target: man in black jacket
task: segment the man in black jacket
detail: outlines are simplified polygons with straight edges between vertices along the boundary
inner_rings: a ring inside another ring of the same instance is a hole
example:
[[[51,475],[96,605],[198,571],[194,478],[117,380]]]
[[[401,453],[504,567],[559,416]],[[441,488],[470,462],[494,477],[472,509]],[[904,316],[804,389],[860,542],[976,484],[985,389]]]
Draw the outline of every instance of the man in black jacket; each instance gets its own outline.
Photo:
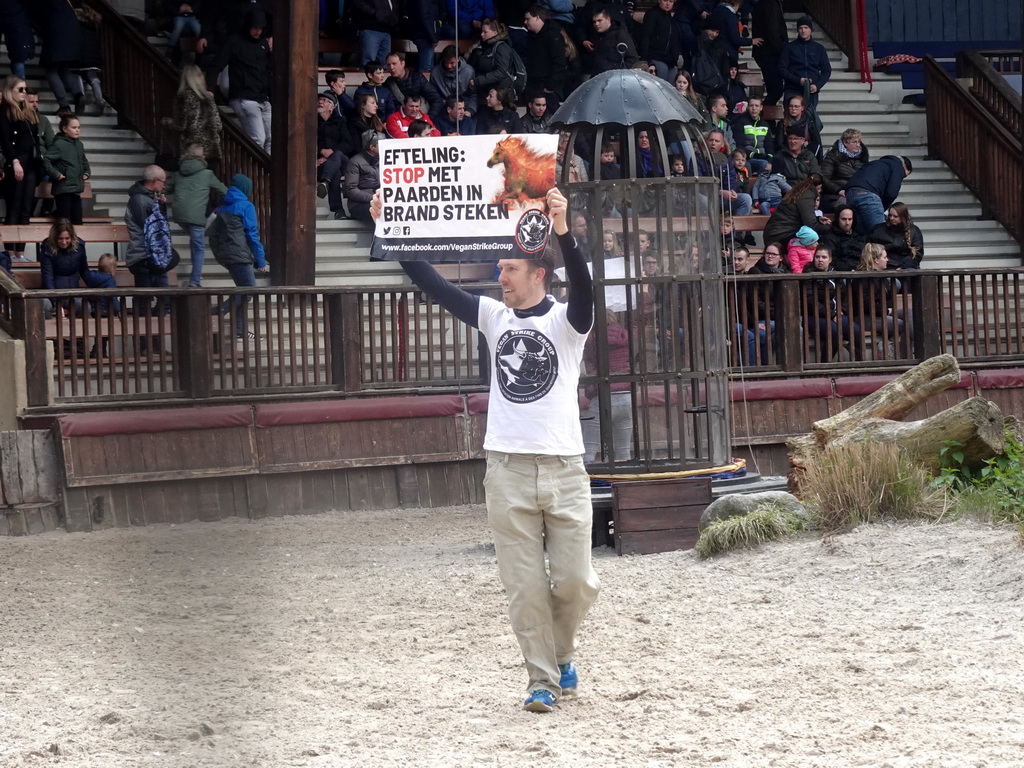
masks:
[[[586,53],[585,60],[588,73],[592,76],[614,69],[631,69],[639,59],[633,40],[627,29],[618,22],[613,20],[607,8],[599,6],[593,13],[593,29],[583,44]]]
[[[271,150],[271,105],[270,100],[272,72],[270,43],[262,36],[266,21],[264,14],[260,11],[253,11],[248,14],[243,32],[231,36],[216,58],[211,71],[218,74],[227,65],[229,82],[229,101],[241,124],[242,129],[255,143],[269,154]]]
[[[551,113],[548,108],[547,99],[544,93],[532,95],[527,104],[526,113],[521,119],[521,125],[524,133],[550,133]]]
[[[855,232],[855,212],[850,206],[843,206],[835,211],[831,228],[822,236],[821,243],[829,247],[833,260],[832,264],[836,271],[854,271],[860,263],[860,255],[867,238]]]
[[[323,198],[327,195],[330,209],[336,220],[345,218],[341,192],[341,180],[344,174],[350,157],[356,149],[345,120],[336,114],[336,104],[329,94],[319,94],[318,100],[317,143],[317,196]]]
[[[524,13],[524,24],[529,34],[524,62],[527,72],[527,79],[530,90],[543,93],[547,100],[547,106],[549,114],[557,109],[565,95],[567,67],[567,60],[565,46],[559,27],[547,20],[547,12],[541,5],[533,5]]]

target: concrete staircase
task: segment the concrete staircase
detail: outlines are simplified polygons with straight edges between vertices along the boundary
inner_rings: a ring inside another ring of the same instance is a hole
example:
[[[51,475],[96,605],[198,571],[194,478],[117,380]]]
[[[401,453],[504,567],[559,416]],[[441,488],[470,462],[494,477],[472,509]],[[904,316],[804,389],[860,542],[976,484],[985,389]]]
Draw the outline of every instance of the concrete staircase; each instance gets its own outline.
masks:
[[[981,219],[982,209],[978,201],[942,161],[927,159],[926,121],[924,108],[902,104],[903,91],[899,76],[873,72],[874,86],[870,92],[868,83],[861,83],[859,73],[846,71],[847,59],[817,27],[814,36],[828,51],[834,74],[821,93],[818,112],[824,126],[822,141],[829,147],[846,128],[860,129],[873,159],[888,154],[905,155],[913,161],[914,171],[904,182],[900,199],[907,204],[915,221],[924,234],[925,252],[923,266],[933,268],[997,267],[1021,267],[1021,247],[997,221]],[[791,36],[795,37],[796,15],[786,16]],[[751,58],[748,63],[756,68]]]

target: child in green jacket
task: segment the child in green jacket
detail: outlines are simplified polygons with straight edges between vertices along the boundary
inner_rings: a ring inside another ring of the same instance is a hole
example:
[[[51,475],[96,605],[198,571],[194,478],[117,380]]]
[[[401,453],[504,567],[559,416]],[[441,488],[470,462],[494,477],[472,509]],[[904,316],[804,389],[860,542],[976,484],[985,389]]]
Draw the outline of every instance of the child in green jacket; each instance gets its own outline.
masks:
[[[203,144],[194,143],[187,146],[179,162],[179,169],[165,188],[166,193],[172,197],[173,219],[189,236],[191,259],[192,263],[188,287],[201,287],[201,278],[205,255],[205,232],[207,224],[207,212],[212,193],[226,194],[227,188],[206,165]]]
[[[77,225],[83,224],[83,217],[81,196],[85,188],[85,182],[91,174],[91,169],[85,154],[84,145],[80,139],[81,125],[79,118],[72,114],[63,114],[60,120],[58,133],[43,158],[44,168],[51,181],[57,219],[65,218]]]

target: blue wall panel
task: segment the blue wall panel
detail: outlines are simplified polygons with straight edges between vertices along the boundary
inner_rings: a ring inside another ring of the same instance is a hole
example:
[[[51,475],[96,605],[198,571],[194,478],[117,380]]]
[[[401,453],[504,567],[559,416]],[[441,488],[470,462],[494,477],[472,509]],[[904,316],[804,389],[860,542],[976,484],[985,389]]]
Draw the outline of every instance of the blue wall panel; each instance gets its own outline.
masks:
[[[865,0],[869,42],[932,41],[1001,41],[1014,42],[1017,48],[1021,43],[1021,0]]]

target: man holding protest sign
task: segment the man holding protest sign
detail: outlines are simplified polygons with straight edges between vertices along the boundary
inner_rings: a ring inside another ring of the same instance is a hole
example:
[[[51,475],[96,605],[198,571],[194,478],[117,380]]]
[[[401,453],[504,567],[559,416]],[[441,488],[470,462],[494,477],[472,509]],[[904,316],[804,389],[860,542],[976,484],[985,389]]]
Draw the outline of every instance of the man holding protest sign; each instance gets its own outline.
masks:
[[[577,629],[599,593],[600,584],[591,562],[592,508],[589,481],[584,465],[577,388],[584,345],[593,323],[593,287],[583,254],[568,229],[566,198],[552,187],[544,200],[563,254],[570,290],[568,304],[557,303],[549,293],[554,259],[542,248],[535,258],[503,258],[498,262],[502,301],[468,293],[443,279],[426,261],[402,261],[402,266],[419,288],[459,319],[484,333],[493,357],[486,435],[487,467],[484,483],[489,521],[494,537],[500,577],[507,592],[512,626],[524,656],[529,677],[524,709],[536,712],[551,712],[558,696],[576,693],[578,678],[573,661]],[[381,233],[384,196],[378,191],[370,207]],[[450,251],[434,260],[452,259],[456,254]]]

